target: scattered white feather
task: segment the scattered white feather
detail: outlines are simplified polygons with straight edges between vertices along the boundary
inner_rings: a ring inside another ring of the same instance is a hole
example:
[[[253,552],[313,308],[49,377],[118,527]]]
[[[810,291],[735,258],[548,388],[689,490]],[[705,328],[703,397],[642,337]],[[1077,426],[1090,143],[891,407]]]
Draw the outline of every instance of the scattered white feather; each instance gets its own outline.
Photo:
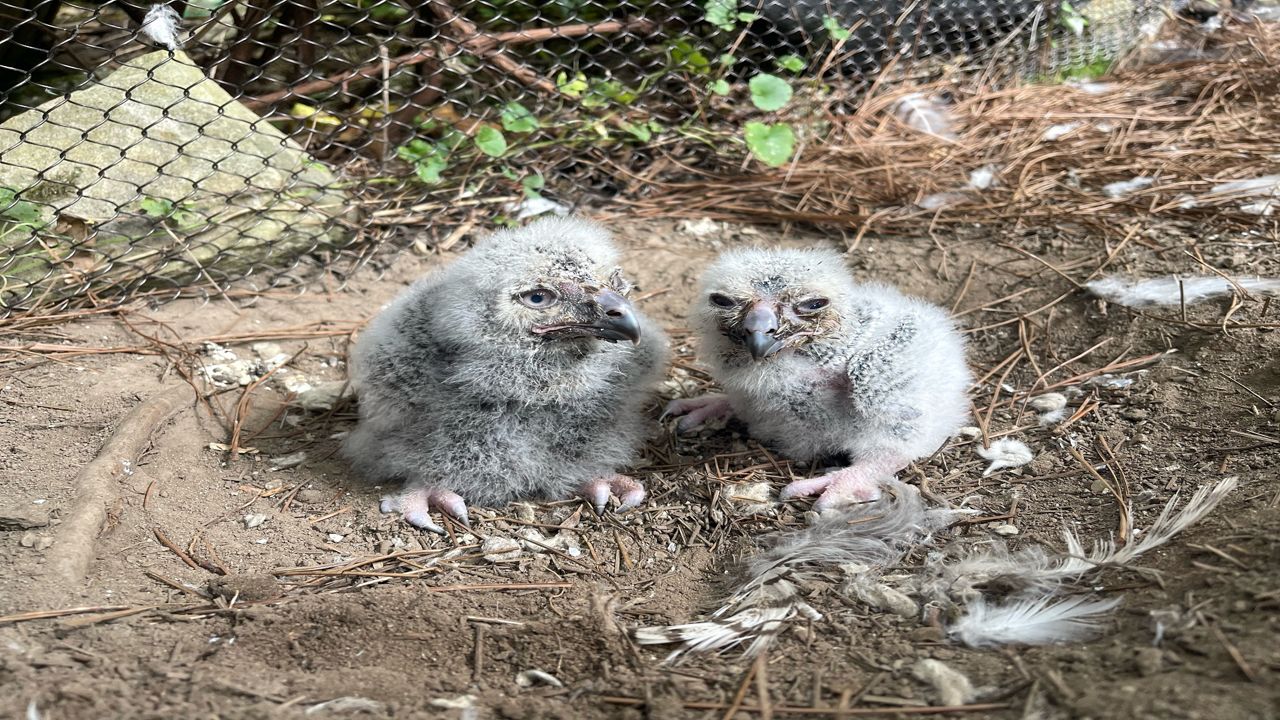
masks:
[[[1273,197],[1280,196],[1280,175],[1269,175],[1256,178],[1232,181],[1216,184],[1207,195],[1214,196],[1223,196],[1246,197],[1269,196]]]
[[[1038,424],[1043,427],[1051,426],[1062,420],[1066,415],[1067,397],[1060,393],[1046,393],[1032,398],[1028,402],[1028,406],[1039,414]]]
[[[1229,295],[1239,288],[1249,293],[1280,294],[1280,278],[1240,277],[1227,278],[1216,276],[1199,276],[1184,278],[1172,276],[1137,281],[1117,276],[1087,282],[1084,286],[1090,293],[1108,302],[1129,307],[1140,307],[1153,305],[1176,306],[1184,303],[1191,304],[1215,297]]]
[[[995,472],[1004,469],[1020,467],[1029,463],[1034,459],[1034,453],[1024,442],[1010,438],[1002,438],[992,442],[990,448],[976,447],[977,454],[991,463],[983,473],[983,477],[989,476]]]
[[[799,588],[784,579],[757,589],[750,598],[743,598],[745,606],[730,614],[728,604],[712,615],[712,620],[671,626],[658,626],[635,629],[634,638],[641,645],[672,644],[680,645],[664,659],[665,664],[677,662],[684,654],[709,652],[718,653],[746,644],[745,655],[752,656],[764,650],[786,623],[795,619],[820,620],[823,616],[799,598]]]
[[[1119,599],[1091,600],[1081,597],[1055,601],[1049,596],[1020,599],[1009,604],[990,606],[979,598],[969,605],[967,613],[947,629],[950,636],[971,647],[986,647],[998,645],[1043,645],[1082,641],[1099,633],[1104,616],[1119,604]]]
[[[999,169],[996,165],[986,165],[970,172],[969,176],[968,187],[974,190],[986,190],[998,184],[996,175]]]
[[[1113,182],[1103,186],[1102,189],[1103,194],[1112,198],[1119,198],[1150,186],[1154,184],[1154,179],[1147,177],[1137,177],[1130,180]]]
[[[1104,94],[1112,91],[1115,87],[1114,83],[1091,81],[1068,81],[1066,84],[1071,87],[1087,94],[1094,95]]]
[[[899,482],[887,487],[880,501],[856,506],[842,512],[824,514],[808,528],[782,537],[774,547],[748,560],[744,573],[745,579],[736,592],[705,621],[673,626],[639,628],[634,635],[640,645],[673,644],[679,645],[665,660],[673,663],[687,653],[716,652],[745,645],[744,655],[753,656],[766,648],[787,623],[798,618],[817,620],[823,616],[802,600],[799,581],[812,571],[853,565],[865,567],[867,579],[900,560],[910,549],[927,540],[935,531],[950,524],[957,517],[954,511],[926,508],[917,489]]]
[[[30,700],[26,709],[26,720],[42,720],[42,716],[39,710],[35,699]]]
[[[566,216],[572,211],[569,207],[541,196],[527,198],[517,203],[510,203],[504,208],[510,212],[515,212],[517,221],[535,217],[549,213],[562,217]]]
[[[1225,182],[1216,184],[1207,192],[1196,198],[1189,197],[1182,200],[1180,207],[1187,208],[1196,207],[1205,203],[1217,205],[1234,202],[1242,202],[1240,210],[1247,213],[1265,216],[1271,215],[1280,201],[1280,175],[1274,174],[1259,177]]]
[[[1066,123],[1056,124],[1046,129],[1042,134],[1042,140],[1047,141],[1055,141],[1077,129],[1083,126],[1084,123],[1080,121],[1072,121]]]
[[[916,131],[946,139],[954,139],[953,123],[947,107],[938,98],[921,93],[912,93],[902,98],[894,105],[893,113],[897,119]]]
[[[965,593],[967,588],[983,585],[1013,586],[1043,593],[1051,592],[1064,583],[1074,581],[1100,566],[1128,566],[1145,554],[1163,545],[1180,532],[1204,518],[1238,485],[1238,477],[1229,477],[1213,485],[1199,488],[1181,509],[1175,512],[1180,496],[1175,494],[1145,532],[1135,534],[1137,538],[1118,548],[1112,540],[1095,541],[1091,550],[1086,551],[1080,538],[1068,528],[1063,531],[1065,550],[1061,555],[1051,555],[1043,547],[1031,546],[1010,554],[1003,544],[972,546],[960,557],[934,557],[928,562],[937,577],[930,584],[937,591]],[[1129,527],[1136,526],[1130,518]]]
[[[926,196],[915,204],[922,209],[927,210],[935,210],[954,205],[964,201],[968,198],[964,193],[954,192],[941,192]]]
[[[937,693],[940,704],[946,706],[960,706],[972,702],[977,694],[968,677],[939,660],[927,658],[916,662],[912,669],[913,675],[919,680],[932,686]]]
[[[181,19],[177,12],[167,5],[163,4],[152,5],[145,15],[140,29],[153,43],[174,51],[180,47],[179,36]]]

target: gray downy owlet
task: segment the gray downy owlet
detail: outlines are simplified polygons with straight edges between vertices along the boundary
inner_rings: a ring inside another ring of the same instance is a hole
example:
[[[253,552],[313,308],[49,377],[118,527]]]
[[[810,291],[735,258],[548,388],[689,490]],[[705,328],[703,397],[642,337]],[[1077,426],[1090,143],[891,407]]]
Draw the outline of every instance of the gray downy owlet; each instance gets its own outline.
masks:
[[[617,266],[617,253],[606,230],[590,222],[568,218],[539,220],[523,228],[496,232],[446,267],[415,283],[374,318],[360,337],[353,355],[351,380],[359,399],[359,423],[343,443],[342,452],[356,470],[374,482],[404,482],[403,492],[382,498],[382,512],[399,512],[414,526],[440,531],[429,512],[439,510],[467,523],[467,503],[497,507],[519,498],[562,499],[581,492],[601,512],[614,492],[624,508],[635,507],[646,495],[641,483],[618,472],[635,459],[647,424],[643,410],[669,356],[666,336],[626,300],[630,287]]]
[[[781,493],[782,500],[817,494],[817,511],[879,498],[881,485],[914,460],[935,452],[964,422],[970,411],[966,394],[970,379],[962,339],[942,309],[880,284],[854,282],[839,253],[823,250],[747,249],[726,253],[704,273],[691,321],[700,339],[699,355],[725,393],[670,402],[666,415],[682,416],[677,429],[686,432],[712,419],[736,416],[747,423],[750,434],[793,459],[817,462],[835,458],[845,466],[817,477],[792,482]]]

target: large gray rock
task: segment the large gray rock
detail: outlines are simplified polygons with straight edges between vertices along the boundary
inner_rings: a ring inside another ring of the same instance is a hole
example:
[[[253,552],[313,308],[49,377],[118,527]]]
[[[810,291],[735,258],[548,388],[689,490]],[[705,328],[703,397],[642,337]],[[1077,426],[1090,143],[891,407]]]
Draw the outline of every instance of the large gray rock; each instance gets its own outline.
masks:
[[[280,265],[300,253],[340,240],[334,223],[349,207],[334,175],[276,129],[236,101],[181,52],[156,51],[133,59],[93,85],[0,123],[0,188],[16,192],[20,200],[34,205],[40,214],[39,243],[29,226],[0,226],[0,248],[12,251],[10,263],[0,260],[0,306],[18,303],[38,289],[42,292],[105,282],[130,289],[155,280],[178,284],[215,269],[219,277],[233,276],[270,261]],[[156,219],[157,207],[180,210],[162,223]]]

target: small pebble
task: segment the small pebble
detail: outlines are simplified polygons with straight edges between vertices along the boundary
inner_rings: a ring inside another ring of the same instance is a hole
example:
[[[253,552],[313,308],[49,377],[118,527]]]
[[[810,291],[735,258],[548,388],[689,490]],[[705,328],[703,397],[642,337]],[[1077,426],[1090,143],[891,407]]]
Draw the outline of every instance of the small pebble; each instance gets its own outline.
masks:
[[[341,542],[345,539],[344,535],[337,533],[330,533],[327,535],[328,541],[336,543]]]
[[[304,450],[286,455],[274,457],[270,459],[272,469],[277,470],[292,468],[302,464],[307,458],[307,454]]]
[[[1142,408],[1135,408],[1132,407],[1122,410],[1121,415],[1122,418],[1133,421],[1137,421],[1147,419],[1150,415],[1150,411]]]
[[[542,684],[554,687],[565,687],[559,679],[552,675],[543,671],[535,669],[531,669],[518,674],[516,678],[516,684],[521,687],[530,687],[536,684]]]
[[[1000,524],[991,528],[992,532],[1001,536],[1014,536],[1019,534],[1020,530],[1015,526],[1011,524]]]
[[[248,514],[243,517],[243,521],[246,529],[254,529],[264,524],[268,520],[268,516],[265,514]]]
[[[1031,408],[1037,412],[1042,413],[1050,412],[1060,410],[1066,406],[1067,402],[1065,395],[1058,393],[1047,393],[1033,398],[1028,403]]]

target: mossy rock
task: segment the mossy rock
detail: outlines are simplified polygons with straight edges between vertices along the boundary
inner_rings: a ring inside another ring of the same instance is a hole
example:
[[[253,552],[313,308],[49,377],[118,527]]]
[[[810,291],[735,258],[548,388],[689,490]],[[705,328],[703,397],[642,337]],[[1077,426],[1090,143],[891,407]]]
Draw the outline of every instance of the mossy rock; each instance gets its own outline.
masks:
[[[344,242],[349,203],[334,174],[273,126],[236,101],[181,52],[156,51],[131,60],[95,84],[0,123],[0,185],[39,210],[39,221],[25,224],[6,222],[6,207],[0,207],[0,247],[6,251],[0,262],[0,307],[13,307],[34,296],[57,300],[83,290],[127,290],[156,283],[183,284],[201,275],[231,279],[263,266],[290,264],[297,255]],[[167,217],[157,216],[156,207],[177,209]]]

